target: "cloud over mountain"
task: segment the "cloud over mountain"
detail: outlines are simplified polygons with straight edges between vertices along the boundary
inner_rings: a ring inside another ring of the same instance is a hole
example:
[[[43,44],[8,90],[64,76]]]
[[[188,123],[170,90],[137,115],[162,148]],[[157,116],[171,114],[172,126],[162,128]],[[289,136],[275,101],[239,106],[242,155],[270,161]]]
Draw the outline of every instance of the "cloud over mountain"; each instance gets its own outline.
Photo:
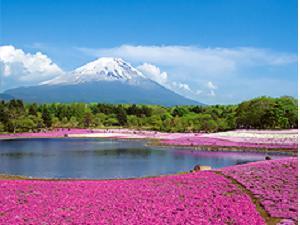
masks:
[[[178,91],[192,98],[196,99],[207,98],[209,102],[214,103],[224,102],[228,103],[232,103],[260,95],[269,95],[274,96],[287,95],[295,95],[296,86],[293,80],[297,71],[297,54],[283,52],[279,52],[268,49],[249,47],[243,47],[225,48],[215,47],[181,46],[172,45],[166,46],[127,45],[111,48],[76,48],[78,51],[87,55],[96,57],[105,56],[121,57],[136,65],[142,64],[141,68],[150,71],[150,65],[154,65],[168,75],[164,77],[162,73],[152,68],[155,79],[161,79],[163,82],[167,76],[168,84],[174,84],[172,88],[179,87]]]
[[[163,85],[164,83],[165,85],[168,80],[168,74],[166,72],[162,72],[159,67],[156,66],[148,63],[143,63],[143,64],[138,66],[137,69],[138,69],[146,76],[150,79],[151,79]]]
[[[250,67],[262,65],[278,66],[293,63],[297,61],[297,56],[292,54],[280,53],[265,49],[245,47],[235,48],[204,48],[192,46],[141,46],[124,45],[115,48],[101,49],[77,48],[83,52],[98,57],[107,55],[112,56],[118,56],[134,62],[150,62],[159,65],[177,67],[188,67],[201,70],[203,72],[212,74],[216,73],[233,71],[241,67]]]

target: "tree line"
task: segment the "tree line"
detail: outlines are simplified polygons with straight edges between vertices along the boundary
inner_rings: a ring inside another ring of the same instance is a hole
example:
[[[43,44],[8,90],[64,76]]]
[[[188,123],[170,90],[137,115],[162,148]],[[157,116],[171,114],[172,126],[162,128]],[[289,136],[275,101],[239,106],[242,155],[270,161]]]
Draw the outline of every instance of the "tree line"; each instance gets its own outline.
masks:
[[[59,103],[47,104],[25,103],[21,100],[14,99],[9,101],[0,101],[0,132],[5,133],[9,132],[13,133],[18,132],[37,132],[41,130],[57,128],[106,128],[119,127],[139,129],[145,129],[169,132],[213,132],[230,130],[235,129],[278,129],[297,128],[298,122],[298,106],[297,99],[285,96],[280,98],[262,97],[257,98],[234,105],[181,106],[167,107],[152,105],[118,104],[87,103],[71,103],[67,104]]]

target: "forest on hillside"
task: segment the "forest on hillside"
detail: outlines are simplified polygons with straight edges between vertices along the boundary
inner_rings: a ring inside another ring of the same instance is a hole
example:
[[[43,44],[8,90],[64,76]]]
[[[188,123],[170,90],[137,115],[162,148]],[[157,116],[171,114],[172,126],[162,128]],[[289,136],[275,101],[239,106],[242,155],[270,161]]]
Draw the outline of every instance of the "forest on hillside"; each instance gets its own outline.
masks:
[[[47,104],[25,103],[20,100],[0,101],[0,133],[15,132],[37,132],[41,130],[57,128],[105,128],[120,127],[136,129],[143,129],[170,132],[213,132],[230,130],[235,129],[280,129],[297,128],[298,124],[298,106],[297,99],[286,96],[281,98],[261,97],[257,98],[234,105],[185,106],[164,107],[155,105],[115,104],[89,103],[73,103],[67,104],[59,103]]]

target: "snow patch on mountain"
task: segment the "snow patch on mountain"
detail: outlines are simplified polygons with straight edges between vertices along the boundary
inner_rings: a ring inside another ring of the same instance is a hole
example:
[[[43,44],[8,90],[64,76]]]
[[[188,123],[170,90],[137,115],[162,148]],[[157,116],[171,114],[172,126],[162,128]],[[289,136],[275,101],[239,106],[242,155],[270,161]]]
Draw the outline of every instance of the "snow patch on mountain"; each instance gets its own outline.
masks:
[[[63,84],[76,84],[89,82],[94,81],[117,81],[126,82],[134,84],[139,82],[139,80],[147,79],[141,72],[120,58],[102,57],[83,66],[76,69],[68,74],[56,77],[55,78],[41,83],[42,84],[52,85]]]

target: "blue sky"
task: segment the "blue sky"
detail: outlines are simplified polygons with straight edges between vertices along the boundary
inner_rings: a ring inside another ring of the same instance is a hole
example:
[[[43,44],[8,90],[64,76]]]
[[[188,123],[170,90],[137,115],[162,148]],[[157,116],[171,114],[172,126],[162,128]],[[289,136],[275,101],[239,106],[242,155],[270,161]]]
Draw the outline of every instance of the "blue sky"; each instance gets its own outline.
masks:
[[[52,72],[69,71],[101,56],[116,56],[121,57],[138,67],[144,72],[154,76],[157,81],[182,94],[206,103],[234,103],[242,100],[261,95],[269,95],[273,96],[288,95],[297,96],[297,0],[182,0],[155,0],[149,1],[127,0],[78,0],[74,1],[68,0],[1,0],[0,46],[11,45],[16,49],[23,49],[26,58],[26,53],[34,54],[39,51],[54,62],[60,68],[51,68]],[[9,76],[7,71],[2,77],[2,89],[20,85],[35,84],[34,75],[30,75],[32,79],[18,79],[17,75]],[[10,67],[17,63],[2,59],[4,65],[10,63]],[[160,80],[160,76],[164,71],[167,75],[167,80]],[[7,56],[3,53],[2,58]]]

